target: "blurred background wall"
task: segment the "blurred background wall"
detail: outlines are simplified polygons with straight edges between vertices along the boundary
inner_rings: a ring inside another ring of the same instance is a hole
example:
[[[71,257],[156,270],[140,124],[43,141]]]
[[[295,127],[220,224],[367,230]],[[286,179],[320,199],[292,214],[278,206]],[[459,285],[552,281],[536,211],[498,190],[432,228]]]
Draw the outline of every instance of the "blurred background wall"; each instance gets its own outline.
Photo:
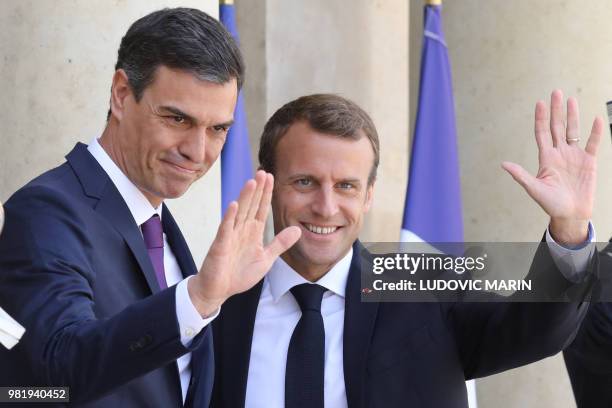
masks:
[[[539,241],[548,220],[545,215],[499,166],[502,160],[516,161],[535,173],[538,159],[533,134],[533,110],[536,99],[548,100],[551,89],[559,88],[580,99],[584,139],[595,114],[605,116],[605,102],[612,98],[612,26],[608,23],[612,15],[607,0],[585,2],[556,0],[537,2],[524,0],[504,1],[449,0],[444,3],[443,16],[454,81],[466,241]],[[244,88],[254,160],[259,136],[267,117],[284,103],[307,92],[335,92],[355,100],[371,114],[380,133],[382,161],[375,193],[375,203],[361,238],[366,241],[393,241],[398,239],[404,202],[410,142],[418,88],[423,2],[419,0],[235,0],[238,28],[247,65],[247,81]],[[215,0],[37,0],[1,0],[0,5],[0,90],[0,200],[5,201],[18,187],[46,169],[59,164],[77,141],[87,142],[101,133],[105,122],[112,73],[121,36],[135,19],[160,7],[180,5],[198,7],[216,16],[219,12]],[[574,407],[570,386],[561,359],[557,356],[536,364],[478,381],[479,407]],[[186,196],[170,203],[199,264],[219,222],[220,204],[219,165],[215,166]],[[599,155],[599,184],[594,221],[600,242],[612,235],[612,219],[605,212],[612,203],[612,183],[607,182],[612,166],[610,135],[606,132]]]

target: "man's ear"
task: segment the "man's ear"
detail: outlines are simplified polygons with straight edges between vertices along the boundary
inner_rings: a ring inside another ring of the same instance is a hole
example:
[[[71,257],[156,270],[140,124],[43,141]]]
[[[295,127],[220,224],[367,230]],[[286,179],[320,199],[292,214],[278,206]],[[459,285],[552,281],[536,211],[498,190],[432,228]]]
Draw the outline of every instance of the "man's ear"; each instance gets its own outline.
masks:
[[[366,192],[365,203],[364,208],[364,212],[368,212],[370,209],[373,201],[373,197],[375,181],[374,179],[367,187]]]
[[[122,69],[119,69],[114,73],[112,81],[110,105],[111,111],[111,115],[116,117],[119,122],[122,118],[125,107],[126,98],[132,94],[132,92],[126,72]]]

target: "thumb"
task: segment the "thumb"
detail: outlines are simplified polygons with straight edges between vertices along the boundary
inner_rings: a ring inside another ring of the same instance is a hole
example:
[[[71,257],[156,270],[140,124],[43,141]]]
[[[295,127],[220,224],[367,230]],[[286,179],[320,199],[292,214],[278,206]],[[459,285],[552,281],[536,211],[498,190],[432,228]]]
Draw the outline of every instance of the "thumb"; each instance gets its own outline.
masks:
[[[535,178],[519,165],[511,162],[502,162],[502,168],[508,172],[513,178],[516,181],[530,194]]]
[[[301,231],[299,227],[295,226],[290,227],[286,228],[276,235],[272,242],[267,246],[265,250],[267,256],[274,260],[280,255],[287,250],[297,242],[301,235]]]

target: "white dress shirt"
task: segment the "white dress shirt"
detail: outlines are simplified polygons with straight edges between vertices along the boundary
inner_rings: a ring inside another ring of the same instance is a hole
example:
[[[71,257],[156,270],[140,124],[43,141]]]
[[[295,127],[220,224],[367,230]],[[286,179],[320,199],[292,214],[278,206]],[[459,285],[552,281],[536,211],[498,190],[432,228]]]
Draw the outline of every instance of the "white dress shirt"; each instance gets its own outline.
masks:
[[[175,256],[167,242],[166,234],[163,235],[164,249],[164,266],[166,281],[169,287],[176,284],[176,311],[182,343],[187,347],[198,333],[217,316],[219,311],[212,317],[203,319],[189,298],[187,287],[188,278],[184,279],[182,273]],[[88,145],[88,150],[100,165],[109,177],[126,203],[136,224],[140,226],[155,214],[162,218],[162,205],[155,209],[142,193],[127,177],[115,163],[99,143],[96,138]],[[191,352],[176,359],[179,373],[183,399],[185,399],[191,375]]]
[[[255,320],[247,383],[245,406],[249,408],[284,408],[286,358],[292,333],[301,316],[301,309],[290,291],[293,286],[308,282],[279,257],[264,279],[263,285]],[[327,273],[316,283],[328,289],[323,296],[321,307],[325,332],[324,399],[324,406],[338,408],[347,407],[343,365],[343,338],[346,284],[353,252],[352,249]]]
[[[248,373],[245,406],[249,408],[283,408],[285,395],[285,375],[287,354],[292,333],[301,316],[301,309],[289,290],[296,285],[309,282],[278,257],[264,280],[255,319]],[[352,249],[327,273],[316,283],[328,289],[323,296],[321,308],[325,332],[324,388],[324,407],[345,408],[347,404],[343,365],[343,340],[346,284],[353,253]],[[578,279],[585,273],[590,257],[595,249],[595,245],[588,245],[572,250],[561,246],[554,241],[547,229],[546,240],[552,257],[563,275],[570,280]],[[589,224],[589,242],[595,242],[594,228]]]

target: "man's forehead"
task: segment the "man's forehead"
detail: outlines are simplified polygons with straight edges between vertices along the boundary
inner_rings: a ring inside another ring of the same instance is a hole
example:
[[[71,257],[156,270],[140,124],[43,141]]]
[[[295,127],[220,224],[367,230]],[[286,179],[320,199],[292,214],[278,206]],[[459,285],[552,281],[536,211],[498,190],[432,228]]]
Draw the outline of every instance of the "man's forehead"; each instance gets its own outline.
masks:
[[[344,135],[340,135],[315,129],[306,121],[298,121],[290,126],[283,136],[280,139],[276,146],[285,144],[300,149],[324,149],[329,146],[342,146],[343,150],[347,149],[362,150],[365,145],[369,146],[373,153],[370,142],[364,132],[360,129],[356,131],[354,136]]]
[[[337,179],[357,179],[367,177],[373,161],[373,152],[369,140],[364,136],[358,139],[353,139],[336,135],[332,135],[298,128],[295,132],[289,132],[280,140],[276,151],[277,169],[283,168],[291,174],[302,174],[317,178],[330,177]]]
[[[219,123],[230,123],[233,119],[233,114],[237,96],[237,85],[235,77],[226,83],[220,84],[203,80],[198,77],[192,72],[159,66],[151,84],[145,88],[144,94],[156,110],[164,110],[170,113],[179,113],[200,121]]]

